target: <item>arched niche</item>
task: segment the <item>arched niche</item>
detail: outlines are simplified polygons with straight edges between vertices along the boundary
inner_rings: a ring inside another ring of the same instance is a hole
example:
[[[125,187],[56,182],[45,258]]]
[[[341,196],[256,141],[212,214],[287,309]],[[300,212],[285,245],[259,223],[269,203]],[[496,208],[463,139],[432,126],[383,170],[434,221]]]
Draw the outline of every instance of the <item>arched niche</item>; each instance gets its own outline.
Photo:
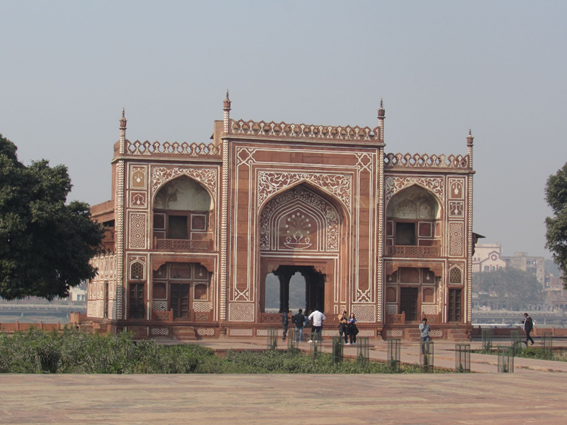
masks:
[[[387,218],[387,241],[388,245],[411,245],[428,246],[440,244],[440,229],[442,210],[436,197],[429,191],[417,185],[413,185],[399,192],[391,198],[387,206],[386,212]]]
[[[212,230],[213,203],[210,195],[206,188],[198,182],[186,176],[180,176],[164,184],[156,194],[153,202],[154,222],[154,239],[159,240],[191,240],[195,246],[201,241],[207,241],[211,238]],[[195,247],[185,247],[190,249]]]

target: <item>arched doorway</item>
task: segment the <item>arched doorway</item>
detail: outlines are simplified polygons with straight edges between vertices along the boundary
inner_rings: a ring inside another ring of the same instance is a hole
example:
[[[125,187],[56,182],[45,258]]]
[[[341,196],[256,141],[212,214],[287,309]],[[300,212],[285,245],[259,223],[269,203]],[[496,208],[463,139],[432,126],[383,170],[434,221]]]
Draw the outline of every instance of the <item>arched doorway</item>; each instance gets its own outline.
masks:
[[[300,308],[304,311],[324,310],[325,298],[325,275],[318,271],[312,266],[281,265],[266,277],[265,302],[265,312],[273,312],[282,313],[290,310],[295,311]]]
[[[260,215],[260,228],[259,243],[260,269],[259,308],[262,313],[275,313],[300,308],[310,311],[317,309],[333,313],[337,304],[339,293],[346,294],[347,280],[345,270],[349,255],[339,255],[347,252],[348,246],[343,214],[332,198],[305,184],[301,184],[277,195],[266,203]],[[303,304],[297,307],[295,299],[300,296]],[[271,288],[279,292],[277,296],[269,292]],[[277,299],[277,307],[269,304],[270,299],[272,303]]]

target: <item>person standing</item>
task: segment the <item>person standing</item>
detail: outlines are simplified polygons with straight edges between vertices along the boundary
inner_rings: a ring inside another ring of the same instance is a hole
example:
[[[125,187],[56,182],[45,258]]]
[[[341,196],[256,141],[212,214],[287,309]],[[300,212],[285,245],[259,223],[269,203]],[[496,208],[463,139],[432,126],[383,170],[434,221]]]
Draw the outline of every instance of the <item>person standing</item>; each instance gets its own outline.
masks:
[[[289,311],[286,311],[282,313],[282,322],[283,332],[282,337],[283,335],[283,341],[286,342],[287,340],[287,333],[289,322],[289,317],[288,315]]]
[[[427,322],[427,318],[423,318],[423,320],[421,324],[420,322],[419,328],[421,336],[421,347],[422,353],[429,353],[430,331],[430,327],[428,323]]]
[[[322,323],[326,318],[324,314],[316,309],[309,315],[309,319],[312,323],[312,334],[311,339],[307,342],[311,343],[315,339],[321,342],[322,340]]]
[[[356,324],[357,320],[354,313],[351,313],[349,318],[348,321],[348,333],[351,345],[356,345],[356,337],[358,333],[359,332]]]
[[[297,342],[302,343],[304,325],[305,317],[302,313],[302,309],[299,309],[297,314],[294,316],[293,321],[295,325],[295,329],[296,333],[295,337]]]
[[[532,318],[527,313],[524,314],[523,328],[525,332],[526,336],[525,344],[528,346],[528,341],[531,341],[531,345],[534,345],[534,341],[530,335],[530,333],[533,329],[533,322]]]
[[[345,310],[344,309],[343,313],[338,315],[339,325],[339,337],[342,337],[344,334],[344,341],[347,346],[348,344],[348,320],[347,311]]]

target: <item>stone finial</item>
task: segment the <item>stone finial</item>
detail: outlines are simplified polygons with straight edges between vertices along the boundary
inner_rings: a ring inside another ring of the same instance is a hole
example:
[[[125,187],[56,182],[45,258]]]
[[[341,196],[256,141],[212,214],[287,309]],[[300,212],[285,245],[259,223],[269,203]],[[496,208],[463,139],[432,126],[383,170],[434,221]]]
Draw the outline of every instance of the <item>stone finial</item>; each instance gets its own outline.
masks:
[[[227,88],[226,97],[223,103],[223,110],[226,111],[230,111],[231,109],[231,101],[229,97],[229,91]]]
[[[380,108],[378,110],[378,118],[380,119],[384,119],[385,117],[385,110],[383,106],[383,99],[381,99],[380,102]]]
[[[125,117],[125,110],[123,107],[122,116],[120,120],[119,119],[120,125],[120,138],[119,153],[123,155],[126,151],[126,127],[127,121]]]
[[[127,121],[125,117],[125,108],[123,108],[121,120],[120,118],[120,130],[126,130],[126,127]]]
[[[228,134],[230,130],[230,124],[229,126],[230,118],[231,102],[229,96],[229,92],[227,88],[226,97],[223,103],[224,117],[224,134]]]
[[[473,145],[474,137],[473,138],[471,129],[469,129],[469,133],[467,137],[467,144],[468,146],[472,146]]]

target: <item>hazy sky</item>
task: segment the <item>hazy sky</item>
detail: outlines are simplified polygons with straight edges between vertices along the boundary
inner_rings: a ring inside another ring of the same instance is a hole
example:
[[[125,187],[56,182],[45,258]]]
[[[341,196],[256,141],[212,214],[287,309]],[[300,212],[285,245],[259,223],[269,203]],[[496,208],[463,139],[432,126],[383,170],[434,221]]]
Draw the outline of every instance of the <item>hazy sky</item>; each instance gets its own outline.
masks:
[[[70,197],[94,204],[110,199],[110,163],[122,108],[126,107],[129,140],[208,142],[215,119],[222,119],[222,103],[227,87],[231,92],[233,118],[329,125],[377,126],[376,111],[382,97],[386,108],[385,139],[388,152],[464,154],[469,127],[475,137],[474,230],[488,237],[483,242],[501,242],[505,256],[519,250],[546,257],[544,218],[551,213],[544,200],[545,180],[567,162],[565,119],[567,115],[567,2],[563,1],[302,1],[21,1],[0,0],[0,133],[17,144],[22,162],[45,158],[53,164],[67,164],[74,186]]]

